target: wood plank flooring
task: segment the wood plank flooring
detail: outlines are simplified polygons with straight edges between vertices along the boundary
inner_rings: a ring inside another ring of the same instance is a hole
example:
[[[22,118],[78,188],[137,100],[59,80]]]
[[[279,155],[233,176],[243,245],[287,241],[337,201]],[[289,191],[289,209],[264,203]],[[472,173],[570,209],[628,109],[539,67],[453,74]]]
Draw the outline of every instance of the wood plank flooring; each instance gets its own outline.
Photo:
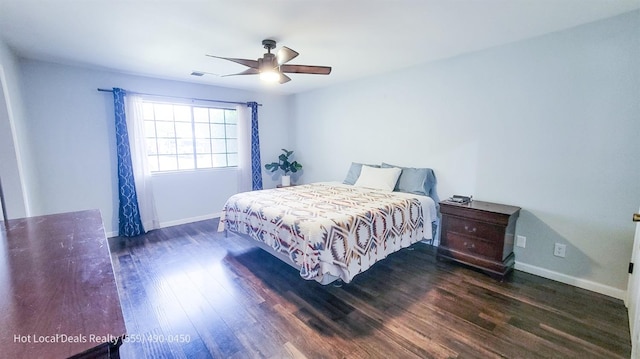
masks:
[[[631,349],[627,313],[622,301],[518,271],[498,282],[483,274],[452,263],[436,261],[433,247],[420,243],[392,255],[342,287],[324,286],[300,278],[296,270],[240,238],[216,233],[217,221],[211,220],[161,229],[133,239],[111,238],[111,252],[129,338],[121,347],[121,358],[481,358],[629,358]]]

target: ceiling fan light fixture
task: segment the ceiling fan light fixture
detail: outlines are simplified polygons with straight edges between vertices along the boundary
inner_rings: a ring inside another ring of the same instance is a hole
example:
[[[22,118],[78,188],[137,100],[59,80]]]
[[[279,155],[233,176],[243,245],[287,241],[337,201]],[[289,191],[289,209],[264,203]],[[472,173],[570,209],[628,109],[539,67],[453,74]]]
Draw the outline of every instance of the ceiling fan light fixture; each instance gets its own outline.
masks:
[[[280,81],[281,77],[280,72],[275,69],[268,69],[260,71],[260,79],[263,81],[271,83],[275,83]]]

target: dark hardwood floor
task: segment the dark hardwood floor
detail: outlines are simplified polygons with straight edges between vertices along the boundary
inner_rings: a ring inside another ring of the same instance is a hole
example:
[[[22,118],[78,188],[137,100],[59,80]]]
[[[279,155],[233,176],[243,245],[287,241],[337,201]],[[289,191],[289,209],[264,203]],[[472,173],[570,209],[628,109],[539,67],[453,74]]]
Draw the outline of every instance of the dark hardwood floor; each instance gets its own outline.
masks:
[[[217,221],[211,220],[157,230],[133,239],[111,238],[111,250],[128,336],[121,348],[121,358],[583,358],[629,358],[631,349],[627,313],[622,301],[518,271],[499,283],[485,275],[452,263],[436,261],[433,248],[421,243],[392,255],[342,287],[324,286],[300,278],[296,270],[240,238],[216,233]]]

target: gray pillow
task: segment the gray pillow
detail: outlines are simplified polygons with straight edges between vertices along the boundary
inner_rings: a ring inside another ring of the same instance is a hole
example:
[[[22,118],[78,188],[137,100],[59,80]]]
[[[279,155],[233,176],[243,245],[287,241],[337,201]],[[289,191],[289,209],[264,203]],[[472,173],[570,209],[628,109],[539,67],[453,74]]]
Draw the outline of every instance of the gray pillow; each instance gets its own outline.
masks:
[[[382,167],[397,167],[402,169],[402,172],[395,189],[397,191],[422,195],[429,196],[437,200],[434,198],[436,179],[433,170],[429,168],[414,168],[397,166],[385,163],[383,162]]]
[[[378,168],[382,167],[379,165],[374,165],[358,163],[352,162],[346,177],[344,181],[343,180],[343,184],[354,185],[358,178],[359,178],[362,168],[363,165]]]

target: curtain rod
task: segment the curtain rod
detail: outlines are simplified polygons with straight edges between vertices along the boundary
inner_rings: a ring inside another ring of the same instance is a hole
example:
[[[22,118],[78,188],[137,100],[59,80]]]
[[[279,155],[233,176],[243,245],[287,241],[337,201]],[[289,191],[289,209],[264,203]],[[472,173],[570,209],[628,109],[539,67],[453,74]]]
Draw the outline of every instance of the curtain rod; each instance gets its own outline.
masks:
[[[233,101],[215,100],[209,99],[193,98],[176,96],[162,95],[147,93],[138,92],[130,91],[125,90],[125,92],[132,94],[152,96],[159,97],[169,98],[182,99],[200,101],[204,101],[222,103],[232,104],[247,105],[249,102],[237,102]],[[113,89],[106,89],[98,88],[97,90],[100,92],[109,92],[113,93]],[[257,106],[262,106],[262,104],[258,103]]]

